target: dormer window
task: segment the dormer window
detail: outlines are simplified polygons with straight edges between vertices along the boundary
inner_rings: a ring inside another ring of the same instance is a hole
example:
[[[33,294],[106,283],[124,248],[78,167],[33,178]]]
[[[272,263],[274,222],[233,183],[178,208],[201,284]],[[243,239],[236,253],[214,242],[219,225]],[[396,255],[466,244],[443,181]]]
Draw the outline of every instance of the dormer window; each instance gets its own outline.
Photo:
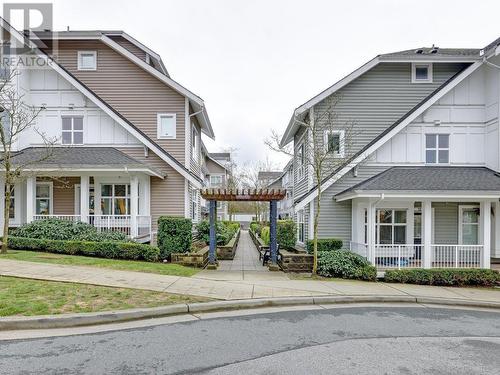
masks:
[[[78,70],[89,71],[93,71],[97,70],[97,52],[95,51],[78,51],[78,62],[77,66]]]
[[[412,66],[412,83],[432,83],[432,63],[413,63]]]

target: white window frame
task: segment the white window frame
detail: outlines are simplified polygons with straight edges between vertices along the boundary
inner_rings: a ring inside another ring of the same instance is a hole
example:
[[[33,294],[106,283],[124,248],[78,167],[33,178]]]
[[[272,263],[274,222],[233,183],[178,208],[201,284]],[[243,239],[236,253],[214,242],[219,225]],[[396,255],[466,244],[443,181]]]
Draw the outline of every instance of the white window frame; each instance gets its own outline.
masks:
[[[19,213],[18,205],[20,204],[20,200],[16,198],[19,194],[18,190],[17,185],[11,185],[11,195],[9,205],[9,207],[5,208],[9,210],[9,224],[15,224],[19,222],[18,217],[18,211]],[[10,217],[10,204],[12,202],[13,202],[14,210],[14,217]],[[5,185],[4,190],[5,188],[5,193],[7,190],[7,185]]]
[[[99,204],[99,207],[101,207],[103,199],[111,199],[111,213],[107,213],[105,214],[101,212],[101,215],[118,216],[126,215],[124,216],[130,216],[129,207],[132,203],[131,198],[131,189],[130,182],[102,182],[99,186],[99,202],[94,202],[94,205]],[[125,203],[125,214],[115,214],[115,199],[124,199],[130,203]],[[116,196],[115,191],[115,185],[126,185],[126,192],[125,196]],[[111,192],[111,196],[102,196],[102,185],[111,185],[112,187]]]
[[[411,79],[412,83],[433,83],[433,64],[431,63],[412,63],[411,70],[412,68],[411,75]],[[417,67],[426,67],[428,72],[428,76],[427,79],[417,79],[416,75],[416,71]]]
[[[61,117],[61,145],[69,145],[67,146],[76,145],[83,145],[85,144],[84,139],[85,136],[84,131],[85,127],[84,120],[84,116],[80,115],[64,115],[62,116]],[[74,127],[74,122],[75,118],[81,118],[82,120],[82,130],[75,130]],[[71,129],[69,130],[64,130],[63,127],[63,120],[66,119],[71,119]],[[62,134],[65,133],[71,133],[71,142],[69,143],[63,143],[63,139]],[[75,143],[74,138],[75,133],[82,133],[82,143]]]
[[[43,215],[36,212],[36,206],[37,208],[36,201],[38,200],[45,199],[49,199],[49,215],[53,215],[53,202],[54,198],[53,193],[53,182],[51,181],[38,181],[36,182],[35,191],[35,215]],[[36,187],[41,185],[45,185],[49,186],[49,196],[48,198],[44,197],[37,197],[36,192]]]
[[[158,113],[157,116],[157,138],[160,139],[176,139],[176,130],[177,126],[176,115],[175,113]],[[161,131],[161,119],[164,117],[168,117],[173,118],[174,124],[174,126],[173,135],[163,135]]]
[[[298,243],[303,244],[304,244],[305,240],[305,215],[304,210],[301,210],[297,211],[297,221],[298,225],[297,226],[297,239]]]
[[[196,190],[192,190],[191,197],[191,208],[192,212],[191,213],[191,217],[194,222],[197,222],[198,220],[198,194]]]
[[[450,146],[451,138],[450,134],[446,133],[425,133],[424,136],[424,152],[425,164],[432,165],[450,165]],[[427,151],[430,150],[435,151],[436,155],[436,161],[433,163],[427,161]],[[439,147],[439,136],[448,136],[448,147]],[[439,151],[448,151],[448,161],[439,163]],[[434,136],[435,138],[436,145],[433,149],[432,147],[427,147],[427,136]]]
[[[191,132],[192,136],[191,145],[192,156],[195,161],[199,162],[200,157],[199,156],[200,152],[200,148],[199,146],[200,142],[199,133],[194,123],[192,123],[192,128]]]
[[[82,71],[96,71],[97,69],[97,51],[93,50],[88,51],[84,50],[82,51],[78,51],[77,56],[77,70]],[[83,55],[92,55],[94,59],[94,65],[91,67],[84,67],[82,64],[83,60],[82,62]]]
[[[325,153],[330,153],[335,157],[344,157],[345,130],[325,130],[324,135],[324,147]],[[339,151],[337,152],[331,152],[328,150],[329,144],[328,139],[330,135],[339,135]]]
[[[376,245],[399,245],[395,243],[395,227],[405,227],[405,239],[404,244],[408,244],[408,217],[409,213],[407,209],[401,208],[377,208],[375,211],[375,230],[376,242],[375,240]],[[391,227],[391,234],[392,244],[380,244],[380,227]],[[382,211],[391,211],[391,219],[392,219],[391,223],[380,223],[379,212]],[[398,211],[405,212],[405,223],[396,223],[395,220],[396,217],[395,212]]]
[[[297,148],[297,160],[298,158],[297,166],[298,164],[297,171],[297,179],[298,181],[302,181],[306,176],[305,171],[305,143],[301,142]],[[300,155],[298,151],[301,150],[302,148],[302,153],[301,157],[298,156]]]
[[[210,186],[218,186],[222,185],[223,181],[223,175],[218,174],[214,174],[209,176],[209,180]],[[220,182],[218,183],[216,183],[212,181],[212,177],[216,177],[220,178]]]
[[[472,205],[459,205],[458,207],[459,211],[458,220],[458,244],[463,245],[463,211],[467,209],[478,209],[479,211],[478,220],[477,225],[476,223],[472,224],[472,223],[468,225],[476,225],[477,227],[477,232],[478,230],[477,236],[478,242],[476,245],[480,244],[481,240],[480,241],[481,231],[481,215],[480,206],[471,204]]]

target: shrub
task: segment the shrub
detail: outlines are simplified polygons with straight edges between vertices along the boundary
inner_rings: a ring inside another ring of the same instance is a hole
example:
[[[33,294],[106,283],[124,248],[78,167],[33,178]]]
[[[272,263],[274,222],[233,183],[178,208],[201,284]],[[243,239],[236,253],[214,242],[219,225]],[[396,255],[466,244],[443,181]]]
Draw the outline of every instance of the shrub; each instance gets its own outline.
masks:
[[[294,221],[290,220],[279,220],[277,227],[277,242],[280,246],[280,248],[285,249],[290,249],[294,247],[296,243],[297,238],[296,237],[296,226]]]
[[[97,242],[102,241],[128,241],[127,236],[123,233],[119,232],[107,231],[100,232],[93,226],[89,224],[81,222],[75,222],[54,218],[37,221],[22,225],[13,232],[12,235],[18,237],[57,240],[66,240],[89,241]]]
[[[239,223],[229,222],[222,222],[216,221],[216,231],[217,245],[226,245],[233,237],[239,229],[240,227]],[[208,220],[204,220],[196,225],[196,239],[204,242],[208,244],[210,239],[210,224]]]
[[[88,256],[113,259],[141,260],[154,262],[159,260],[160,251],[158,247],[132,242],[102,241],[98,242],[84,241],[51,240],[47,239],[26,238],[9,236],[8,240],[8,244],[11,249],[16,249],[40,251],[63,254]]]
[[[352,252],[343,250],[334,250],[330,251],[323,251],[319,253],[318,260],[318,273],[323,276],[330,277],[337,277],[349,279],[357,279],[371,281],[375,281],[377,273],[376,268],[369,263],[366,259]]]
[[[318,239],[318,252],[329,251],[333,251],[342,249],[343,243],[343,241],[339,239],[335,238],[327,238],[323,239]],[[314,244],[313,240],[308,240],[306,246],[307,252],[311,254],[313,253],[314,245]]]
[[[192,223],[191,219],[187,219],[182,217],[162,216],[158,219],[158,245],[160,249],[160,253],[161,259],[168,259],[171,253],[185,253],[190,251],[192,239]]]
[[[250,225],[250,231],[251,231],[256,234],[260,236],[261,231],[262,227],[260,223],[256,222],[252,222]]]
[[[270,229],[268,226],[264,226],[263,228],[262,226],[260,237],[265,245],[269,245],[270,241]]]
[[[500,284],[500,273],[494,270],[486,269],[462,269],[458,268],[454,269],[437,269],[418,269],[390,270],[385,272],[384,280],[388,282],[407,283],[414,284],[429,285],[452,286],[492,286]]]

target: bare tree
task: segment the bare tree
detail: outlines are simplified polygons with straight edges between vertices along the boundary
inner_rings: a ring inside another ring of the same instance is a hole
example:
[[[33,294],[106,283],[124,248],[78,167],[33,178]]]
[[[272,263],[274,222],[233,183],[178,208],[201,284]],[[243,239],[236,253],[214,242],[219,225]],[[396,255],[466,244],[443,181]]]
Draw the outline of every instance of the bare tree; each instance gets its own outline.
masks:
[[[5,186],[5,190],[3,220],[3,241],[0,253],[6,253],[9,231],[9,211],[10,203],[14,187],[17,182],[32,173],[28,170],[33,166],[50,158],[52,154],[52,146],[56,139],[49,139],[41,132],[36,127],[36,119],[43,109],[28,105],[24,100],[24,95],[19,92],[16,83],[17,79],[20,74],[19,70],[12,68],[8,74],[0,83],[0,168],[3,169]],[[15,157],[17,153],[14,146],[21,136],[31,130],[35,131],[40,137],[44,145],[42,150],[34,160],[19,162],[16,161]]]
[[[321,108],[316,111],[313,106],[304,120],[294,117],[294,121],[304,129],[305,135],[304,148],[299,158],[300,168],[308,168],[313,174],[315,190],[317,194],[315,202],[313,229],[313,274],[317,274],[318,248],[318,227],[321,209],[321,202],[323,183],[327,176],[345,164],[351,159],[354,149],[352,142],[354,138],[355,122],[351,120],[344,120],[340,118],[336,108],[341,98],[337,95],[333,95],[325,101]],[[284,147],[280,146],[281,136],[274,130],[265,143],[271,150],[283,153],[295,158],[293,146],[289,145]]]

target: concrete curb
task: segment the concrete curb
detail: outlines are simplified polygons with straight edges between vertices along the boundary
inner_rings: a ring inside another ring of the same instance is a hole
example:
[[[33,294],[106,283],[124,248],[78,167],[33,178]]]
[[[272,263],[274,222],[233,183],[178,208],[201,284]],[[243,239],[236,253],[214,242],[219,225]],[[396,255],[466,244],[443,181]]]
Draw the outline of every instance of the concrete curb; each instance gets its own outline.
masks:
[[[0,331],[5,330],[43,329],[64,328],[123,322],[135,320],[158,318],[172,315],[189,314],[204,312],[223,311],[279,306],[343,304],[372,303],[410,303],[444,305],[463,307],[473,307],[495,309],[500,309],[500,302],[494,302],[473,300],[407,296],[379,296],[362,295],[358,296],[333,296],[299,297],[267,298],[257,299],[209,302],[203,303],[181,304],[152,308],[136,309],[91,313],[68,314],[26,317],[10,317],[0,318]]]

